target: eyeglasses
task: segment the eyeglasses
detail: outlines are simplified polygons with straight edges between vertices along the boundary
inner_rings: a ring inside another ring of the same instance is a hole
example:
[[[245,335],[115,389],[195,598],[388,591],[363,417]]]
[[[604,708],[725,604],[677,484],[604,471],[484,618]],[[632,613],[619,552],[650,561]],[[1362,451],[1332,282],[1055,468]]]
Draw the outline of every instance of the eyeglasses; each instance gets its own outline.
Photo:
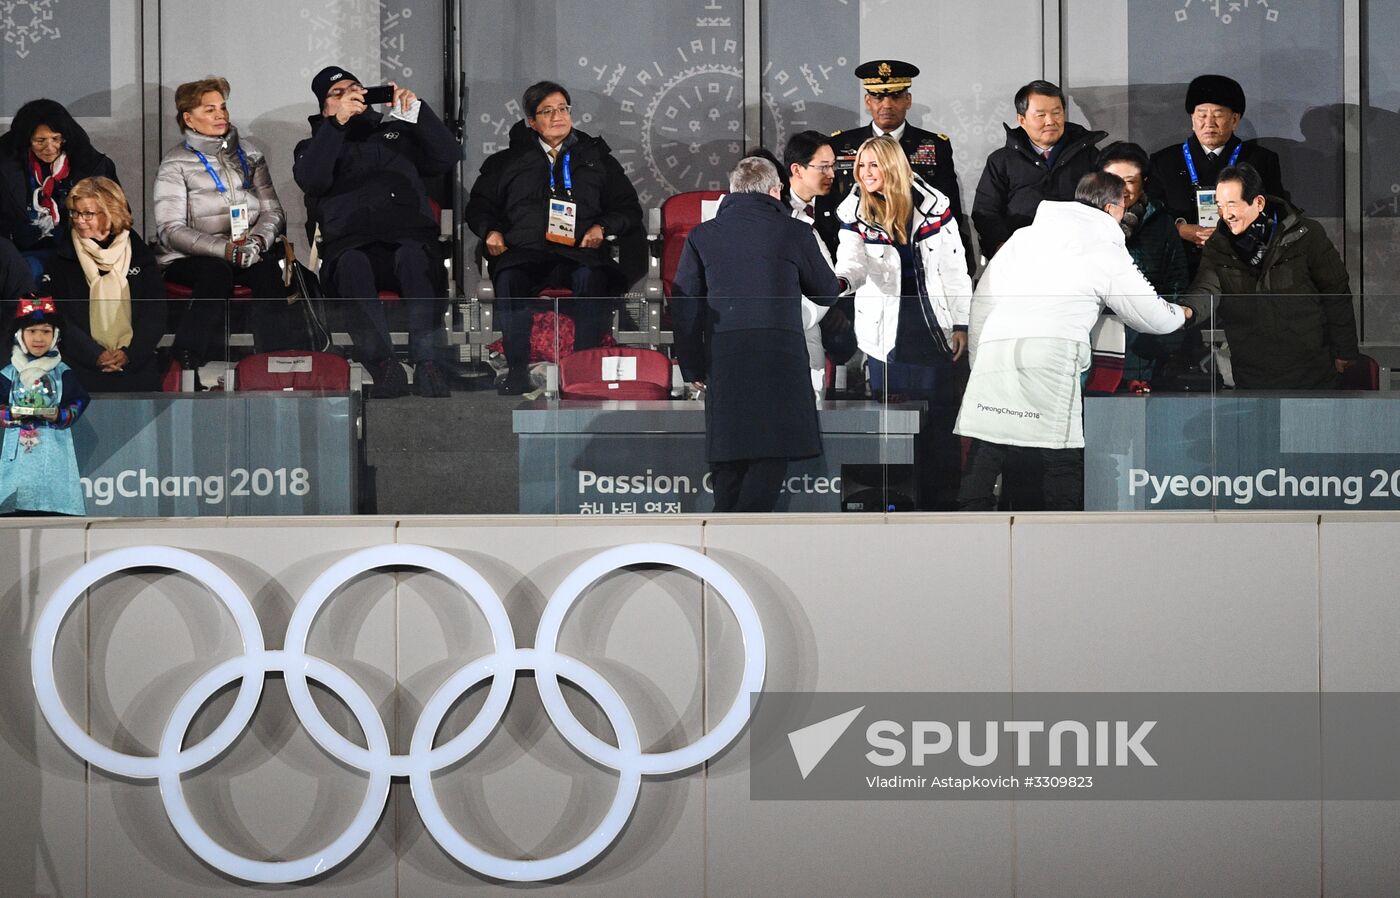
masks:
[[[47,137],[32,137],[30,142],[32,147],[40,147],[48,145],[60,146],[64,142],[61,134]]]
[[[539,118],[551,118],[557,114],[567,117],[571,115],[572,109],[572,105],[561,105],[557,106],[543,107],[536,110],[534,117]]]
[[[833,174],[837,167],[833,164],[827,163],[826,164],[810,165],[804,164],[802,167],[812,169],[822,174]]]
[[[91,211],[75,210],[71,212],[72,218],[76,220],[94,221],[105,214],[103,211]]]

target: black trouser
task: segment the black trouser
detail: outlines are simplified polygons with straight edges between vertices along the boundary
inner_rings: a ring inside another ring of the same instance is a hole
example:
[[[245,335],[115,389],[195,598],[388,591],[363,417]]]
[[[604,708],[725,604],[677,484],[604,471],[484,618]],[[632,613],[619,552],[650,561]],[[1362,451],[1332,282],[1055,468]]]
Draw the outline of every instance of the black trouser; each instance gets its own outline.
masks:
[[[1017,449],[1021,453],[1037,455],[1043,464],[1042,492],[1045,511],[1077,511],[1083,509],[1083,473],[1084,457],[1082,448],[1046,449]],[[967,469],[962,480],[959,498],[961,511],[996,511],[995,484],[1013,447],[974,439],[969,454]]]
[[[882,401],[924,401],[927,411],[921,416],[920,429],[914,440],[915,473],[918,484],[918,509],[925,511],[951,511],[957,509],[962,465],[961,439],[954,431],[968,374],[967,362],[954,363],[950,361],[925,366],[883,362],[871,358],[869,365],[875,399]]]
[[[611,316],[616,300],[615,278],[610,268],[590,266],[567,260],[516,265],[496,273],[493,278],[497,301],[497,324],[501,328],[507,364],[513,369],[522,368],[529,363],[531,329],[533,314],[540,304],[539,292],[547,288],[570,288],[574,296],[560,300],[558,311],[571,316],[575,325],[574,350],[597,347],[611,327]]]
[[[227,336],[230,331],[228,302],[236,285],[249,287],[254,299],[245,303],[249,308],[255,350],[260,352],[306,347],[305,329],[300,323],[300,310],[287,304],[285,287],[276,255],[270,253],[249,269],[238,268],[223,259],[209,256],[188,256],[173,261],[165,271],[167,279],[190,288],[193,297],[181,313],[175,330],[172,350],[178,354],[184,352],[206,361],[215,351],[227,345]]]
[[[420,242],[378,242],[349,249],[336,256],[331,265],[332,295],[351,301],[358,324],[354,337],[365,364],[381,364],[392,357],[392,341],[387,315],[378,295],[381,290],[398,292],[408,312],[410,343],[410,360],[414,363],[434,361],[434,333],[437,298],[432,279],[432,263],[427,245]]]
[[[783,480],[787,469],[787,458],[765,458],[758,459],[711,463],[714,512],[770,512],[774,510],[779,499]]]

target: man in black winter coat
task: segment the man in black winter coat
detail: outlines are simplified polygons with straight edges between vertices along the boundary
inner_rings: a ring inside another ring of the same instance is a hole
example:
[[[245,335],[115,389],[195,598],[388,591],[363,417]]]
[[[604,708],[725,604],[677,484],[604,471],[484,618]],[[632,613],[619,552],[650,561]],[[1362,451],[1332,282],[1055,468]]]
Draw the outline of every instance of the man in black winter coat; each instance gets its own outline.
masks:
[[[782,183],[776,167],[764,158],[746,157],[730,176],[730,194],[724,198],[714,219],[696,226],[689,234],[675,278],[672,299],[677,351],[683,375],[706,388],[706,456],[711,468],[716,511],[772,512],[778,500],[788,461],[820,455],[821,445],[802,323],[801,298],[829,307],[844,289],[821,252],[809,225],[795,217],[781,199]]]
[[[1183,143],[1173,143],[1152,155],[1149,193],[1166,206],[1185,245],[1189,272],[1194,275],[1200,263],[1202,248],[1215,232],[1215,228],[1200,226],[1197,191],[1212,190],[1220,173],[1229,166],[1248,164],[1262,177],[1265,194],[1287,201],[1291,198],[1283,186],[1278,156],[1253,140],[1242,141],[1234,134],[1246,109],[1246,97],[1238,82],[1223,75],[1202,75],[1192,81],[1186,93],[1185,110],[1191,117],[1192,133]]]
[[[490,267],[509,372],[499,391],[512,396],[529,390],[528,370],[531,321],[541,289],[566,287],[574,294],[560,305],[575,321],[574,349],[596,347],[610,327],[613,307],[632,279],[612,258],[606,240],[636,238],[642,234],[642,212],[636,191],[605,140],[574,129],[570,94],[562,85],[544,80],[527,88],[522,99],[527,118],[511,129],[509,147],[489,157],[482,166],[465,211],[468,226],[483,240]]]
[[[972,216],[978,233],[981,252],[989,260],[1015,231],[1031,224],[1042,200],[1073,201],[1078,183],[1085,174],[1095,170],[1095,146],[1108,132],[1090,130],[1066,120],[1064,93],[1057,85],[1040,79],[1023,86],[1014,97],[1019,128],[1008,128],[1006,145],[990,154],[976,192]]]
[[[1187,298],[1201,321],[1212,317],[1216,326],[1224,329],[1230,348],[1235,385],[1240,389],[1277,390],[1341,389],[1342,373],[1359,359],[1358,337],[1348,273],[1339,254],[1319,223],[1307,218],[1283,198],[1267,196],[1261,175],[1246,163],[1221,171],[1216,187],[1221,223],[1204,247],[1201,264]]]
[[[447,174],[461,157],[461,147],[439,117],[409,90],[395,85],[388,115],[369,109],[364,100],[365,89],[355,76],[335,65],[316,74],[311,87],[321,108],[310,120],[313,135],[295,147],[294,177],[306,200],[309,230],[319,224],[322,240],[322,280],[329,294],[353,300],[366,326],[356,342],[375,383],[374,395],[387,398],[408,392],[404,370],[394,359],[387,319],[377,294],[384,290],[399,292],[409,314],[410,358],[415,367],[414,388],[421,396],[449,396],[447,381],[435,361],[434,328],[436,301],[434,246],[439,230],[423,179]]]

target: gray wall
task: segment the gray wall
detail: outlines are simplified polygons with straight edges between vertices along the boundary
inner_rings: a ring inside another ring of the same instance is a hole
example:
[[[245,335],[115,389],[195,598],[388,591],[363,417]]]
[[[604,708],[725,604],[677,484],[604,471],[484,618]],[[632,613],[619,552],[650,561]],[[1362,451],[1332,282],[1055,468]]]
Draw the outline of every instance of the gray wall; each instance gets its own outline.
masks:
[[[266,893],[365,895],[501,894],[526,890],[489,882],[451,862],[422,829],[404,783],[392,786],[389,808],[363,851],[324,878],[297,888],[241,886],[209,870],[184,848],[166,820],[156,786],[90,771],[57,742],[34,706],[26,659],[36,617],[58,583],[87,560],[124,545],[159,544],[183,547],[219,564],[254,602],[269,647],[279,647],[295,600],[329,564],[358,548],[396,541],[436,546],[475,565],[504,599],[519,643],[529,643],[546,599],[575,565],[604,547],[649,540],[696,547],[728,568],[753,596],[768,638],[769,691],[1380,691],[1400,688],[1393,643],[1400,517],[1389,515],[1183,515],[1002,517],[690,518],[662,521],[392,520],[283,521],[0,524],[0,770],[8,811],[0,820],[0,894],[173,896]],[[1248,895],[1392,894],[1400,889],[1400,810],[1384,802],[754,802],[749,799],[749,745],[743,738],[700,771],[646,780],[629,826],[600,861],[544,892],[574,895]],[[235,631],[201,588],[182,577],[141,571],[100,584],[60,631],[59,686],[92,735],[123,750],[151,753],[174,700],[217,660],[237,654]],[[738,644],[729,614],[688,575],[650,568],[605,578],[567,620],[561,645],[608,676],[639,721],[643,745],[662,751],[694,740],[730,701],[738,677]],[[341,590],[312,631],[312,651],[348,671],[371,695],[401,752],[425,699],[452,670],[489,649],[479,614],[437,575],[405,571],[368,574]],[[195,815],[227,847],[257,856],[293,856],[312,851],[354,814],[364,782],[317,750],[291,714],[284,691],[273,681],[247,734],[218,762],[185,780]],[[529,678],[520,678],[507,719],[477,755],[438,778],[448,815],[488,851],[537,856],[567,848],[599,820],[615,781],[567,747],[542,713]],[[195,735],[210,731],[231,703],[225,693],[196,721]],[[479,693],[451,714],[443,733],[457,732],[480,701]],[[356,729],[333,699],[321,707],[353,739]],[[584,721],[606,733],[584,702]]]

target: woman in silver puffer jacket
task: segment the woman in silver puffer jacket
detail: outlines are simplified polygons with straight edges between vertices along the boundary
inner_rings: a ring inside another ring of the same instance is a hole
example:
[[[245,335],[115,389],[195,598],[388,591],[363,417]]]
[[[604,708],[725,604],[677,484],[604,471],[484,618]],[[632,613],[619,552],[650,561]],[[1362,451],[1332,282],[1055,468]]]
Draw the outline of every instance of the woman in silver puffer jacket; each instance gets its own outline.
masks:
[[[185,368],[198,367],[225,342],[225,331],[240,328],[241,322],[227,319],[224,312],[235,285],[248,286],[255,301],[236,304],[230,311],[236,315],[249,305],[256,351],[295,348],[278,256],[286,217],[274,188],[264,152],[241,138],[229,119],[226,101],[230,89],[227,80],[213,76],[178,86],[176,93],[177,121],[185,139],[164,156],[158,170],[154,194],[159,260],[167,280],[189,288],[193,294],[176,327],[172,351]]]

